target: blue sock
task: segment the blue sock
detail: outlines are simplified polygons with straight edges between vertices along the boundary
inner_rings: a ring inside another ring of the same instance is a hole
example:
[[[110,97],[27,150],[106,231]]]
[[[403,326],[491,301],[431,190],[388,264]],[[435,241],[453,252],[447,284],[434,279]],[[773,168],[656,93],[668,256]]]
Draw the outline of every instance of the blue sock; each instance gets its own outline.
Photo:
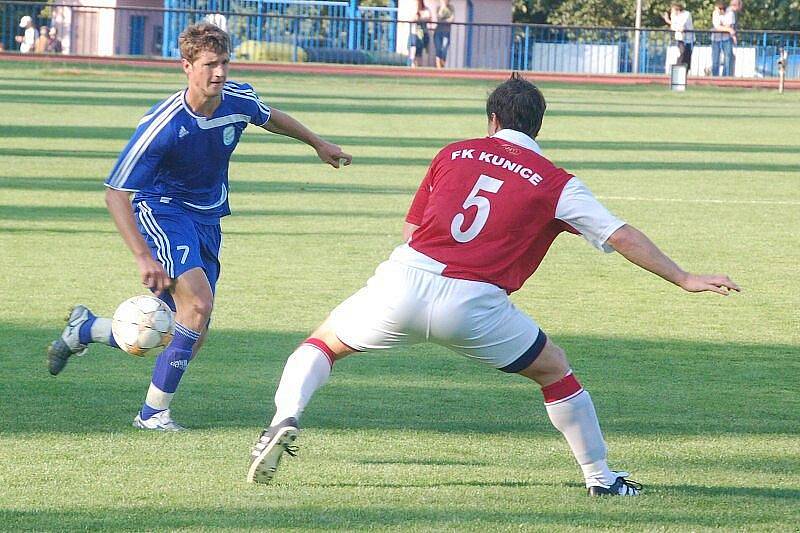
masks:
[[[79,330],[79,342],[84,345],[97,342],[107,345],[114,348],[120,348],[111,332],[111,321],[108,319],[102,319],[99,330],[96,334],[100,337],[97,341],[92,334],[92,329],[97,322],[98,318],[89,311],[87,320],[82,324]]]
[[[158,357],[153,371],[151,383],[157,390],[158,396],[161,396],[158,408],[152,406],[145,402],[141,410],[141,417],[144,421],[157,413],[166,409],[172,394],[176,391],[179,383],[191,359],[194,345],[200,337],[200,333],[176,323],[173,340]],[[167,396],[163,397],[165,392]]]
[[[91,335],[91,328],[95,321],[96,321],[96,317],[89,311],[88,318],[81,326],[79,330],[79,342],[84,345],[94,342]]]

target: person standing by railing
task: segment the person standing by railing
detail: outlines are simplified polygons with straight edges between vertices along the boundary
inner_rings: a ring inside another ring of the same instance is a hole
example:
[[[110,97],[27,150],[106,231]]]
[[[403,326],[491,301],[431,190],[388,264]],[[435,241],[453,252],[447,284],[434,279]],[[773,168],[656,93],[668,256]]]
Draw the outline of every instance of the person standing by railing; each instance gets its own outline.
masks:
[[[57,35],[57,31],[55,27],[50,27],[48,36],[49,38],[46,49],[46,53],[55,54],[61,54],[63,51],[63,46],[60,40]]]
[[[455,10],[453,4],[448,0],[441,0],[437,13],[437,21],[436,28],[434,32],[434,41],[436,52],[436,68],[444,68],[445,66],[450,43],[451,24],[454,20],[455,16]]]
[[[685,9],[682,3],[677,2],[673,2],[669,13],[665,12],[662,16],[666,23],[669,24],[674,33],[674,37],[679,50],[679,55],[676,64],[685,64],[688,71],[691,67],[691,59],[694,41],[693,22],[691,13]]]
[[[735,72],[735,57],[732,46],[737,45],[737,36],[738,14],[741,8],[741,0],[731,0],[723,18],[723,25],[727,30],[730,35],[727,46],[723,48],[724,56],[723,76],[733,76]]]
[[[429,43],[429,33],[428,26],[432,18],[431,12],[426,6],[423,0],[417,0],[417,9],[412,21],[408,44],[409,46],[409,61],[412,67],[419,67],[423,52],[427,49]]]
[[[725,49],[730,49],[731,45],[731,34],[728,27],[724,23],[726,12],[725,2],[722,0],[715,1],[715,8],[712,17],[712,26],[714,31],[711,35],[712,59],[711,76],[720,76],[721,59],[726,56]]]
[[[49,28],[46,26],[41,26],[39,30],[39,35],[35,42],[34,49],[34,53],[40,54],[44,54],[47,50],[47,46],[49,42]]]
[[[27,15],[20,18],[19,28],[24,29],[23,35],[15,36],[15,41],[19,44],[20,48],[19,49],[20,53],[31,53],[34,47],[36,36],[36,30],[34,26],[32,17]]]

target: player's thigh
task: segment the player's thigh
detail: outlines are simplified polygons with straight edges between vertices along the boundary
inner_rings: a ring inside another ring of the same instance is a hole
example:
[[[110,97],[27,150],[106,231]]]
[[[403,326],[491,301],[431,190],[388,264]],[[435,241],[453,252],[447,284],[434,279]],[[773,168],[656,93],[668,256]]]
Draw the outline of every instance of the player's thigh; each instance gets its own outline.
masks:
[[[196,230],[198,237],[200,258],[213,294],[221,273],[220,255],[222,247],[222,234],[220,224],[213,225],[196,224]]]
[[[170,278],[177,279],[184,273],[195,268],[203,268],[204,264],[201,255],[200,242],[194,222],[190,217],[173,208],[169,208],[158,205],[154,210],[146,200],[136,204],[134,212],[139,230],[150,250],[153,258],[161,264]],[[170,295],[165,294],[161,297],[175,310],[175,303]]]
[[[388,261],[381,264],[365,286],[340,304],[332,311],[326,322],[327,326],[341,342],[355,351],[386,349],[398,346],[412,344],[424,340],[425,330],[424,317],[427,313],[426,304],[421,295],[425,290],[423,275],[429,274],[392,262]]]
[[[465,356],[506,372],[517,372],[526,367],[539,355],[547,340],[546,336],[535,321],[513,305],[504,291],[489,284],[462,280],[450,280],[452,285],[447,292],[447,298],[436,306],[431,318],[431,340]]]

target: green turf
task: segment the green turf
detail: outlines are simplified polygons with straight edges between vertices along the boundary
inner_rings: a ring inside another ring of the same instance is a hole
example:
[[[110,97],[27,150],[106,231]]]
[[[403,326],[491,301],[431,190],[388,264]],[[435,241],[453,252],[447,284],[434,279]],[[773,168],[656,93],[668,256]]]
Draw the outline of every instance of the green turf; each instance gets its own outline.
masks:
[[[575,236],[560,237],[535,277],[514,298],[568,353],[578,376],[592,393],[610,446],[612,466],[629,468],[648,490],[639,500],[590,500],[584,495],[579,472],[559,434],[549,424],[536,388],[519,377],[502,375],[430,345],[343,360],[304,414],[300,456],[286,462],[271,487],[244,484],[248,451],[271,407],[271,397],[287,354],[334,305],[357,289],[399,240],[403,215],[431,157],[448,141],[485,134],[483,105],[489,82],[249,74],[232,78],[251,81],[269,104],[288,111],[355,154],[353,166],[336,172],[317,163],[307,146],[262,132],[248,130],[231,163],[231,201],[213,331],[201,356],[192,365],[172,406],[177,420],[195,430],[177,436],[137,432],[129,425],[144,395],[152,363],[97,346],[54,379],[44,370],[44,346],[57,334],[66,308],[79,301],[106,315],[123,299],[141,291],[134,264],[104,209],[101,184],[137,121],[149,106],[182,86],[179,73],[125,69],[64,70],[20,64],[0,64],[0,530],[403,530],[474,531],[547,530],[795,530],[800,522],[800,455],[798,241],[800,230],[800,93],[691,87],[682,95],[663,88],[541,84],[550,105],[539,140],[549,157],[582,177],[613,212],[641,228],[683,265],[696,271],[729,273],[745,290],[730,297],[686,294],[614,256],[600,255]]]

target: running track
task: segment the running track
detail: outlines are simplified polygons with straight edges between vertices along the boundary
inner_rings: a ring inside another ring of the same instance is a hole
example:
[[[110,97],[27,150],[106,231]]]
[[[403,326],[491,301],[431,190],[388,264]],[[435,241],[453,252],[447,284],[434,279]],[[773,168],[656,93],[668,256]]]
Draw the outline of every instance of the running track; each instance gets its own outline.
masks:
[[[233,64],[238,71],[284,73],[295,73],[395,77],[445,78],[466,79],[501,80],[508,78],[509,71],[453,69],[438,70],[430,68],[413,69],[405,67],[354,65],[342,65],[307,63],[281,63],[255,64],[242,62]],[[130,67],[167,68],[174,69],[178,61],[170,59],[151,59],[112,57],[34,55],[21,55],[16,53],[0,52],[0,61],[35,62],[68,65],[77,64],[126,66]],[[533,72],[524,74],[534,81],[618,85],[668,85],[670,79],[665,75],[632,75],[628,74],[606,75],[592,75]],[[697,78],[689,77],[688,81],[689,85],[711,85],[723,87],[760,88],[777,90],[778,79],[710,78]],[[800,89],[800,80],[786,80],[785,89]]]

